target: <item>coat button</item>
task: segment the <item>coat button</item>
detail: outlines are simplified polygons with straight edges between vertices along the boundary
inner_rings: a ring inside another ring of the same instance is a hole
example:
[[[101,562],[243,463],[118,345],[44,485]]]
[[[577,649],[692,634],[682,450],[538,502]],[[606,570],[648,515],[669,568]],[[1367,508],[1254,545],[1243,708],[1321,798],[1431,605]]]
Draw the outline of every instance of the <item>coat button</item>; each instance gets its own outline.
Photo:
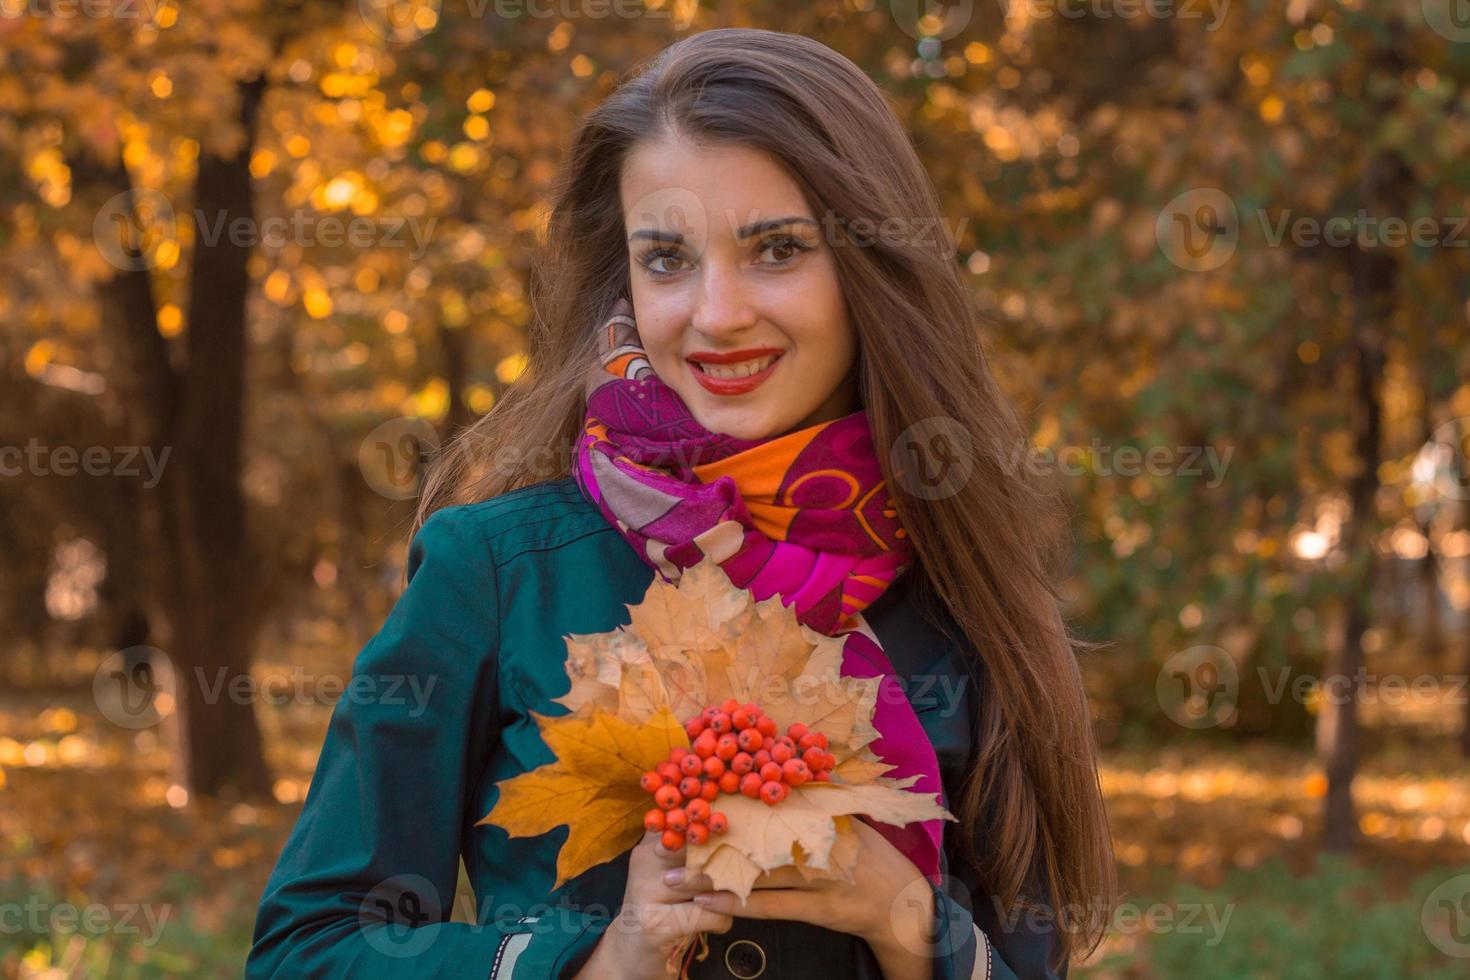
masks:
[[[760,976],[765,972],[767,960],[765,950],[757,943],[747,939],[739,939],[727,946],[725,953],[725,963],[731,974],[739,980],[751,980]]]

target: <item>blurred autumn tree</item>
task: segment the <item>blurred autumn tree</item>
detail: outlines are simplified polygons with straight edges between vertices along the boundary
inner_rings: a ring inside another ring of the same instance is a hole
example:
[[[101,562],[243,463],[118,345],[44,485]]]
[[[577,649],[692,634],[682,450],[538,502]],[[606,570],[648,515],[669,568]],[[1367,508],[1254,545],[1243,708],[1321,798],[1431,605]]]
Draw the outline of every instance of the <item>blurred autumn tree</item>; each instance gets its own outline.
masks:
[[[22,445],[64,410],[87,418],[43,443],[128,444],[171,453],[156,491],[116,482],[133,506],[83,480],[72,507],[58,508],[39,483],[20,491],[7,534],[68,523],[107,543],[115,615],[146,607],[181,681],[186,783],[196,793],[269,791],[253,706],[221,693],[246,672],[259,623],[301,586],[337,584],[360,634],[371,622],[360,597],[374,585],[364,574],[406,515],[392,494],[376,508],[359,472],[358,446],[378,424],[397,415],[433,419],[449,430],[486,410],[523,365],[525,252],[565,133],[592,97],[589,54],[569,51],[570,25],[544,17],[500,18],[480,7],[439,13],[434,5],[200,3],[139,10],[123,3],[92,16],[24,16],[0,20],[4,246],[14,275],[0,301],[23,327],[6,338],[12,377],[33,392],[16,418],[14,445]],[[645,37],[644,55],[670,42],[683,22],[667,11]],[[636,58],[618,23],[601,23],[597,48]],[[43,581],[50,542],[33,535],[22,550],[39,561],[20,581]],[[497,92],[558,91],[564,104],[528,98],[497,106]]]
[[[931,85],[925,117],[936,121],[925,152],[961,187],[976,230],[971,257],[981,296],[1003,321],[995,337],[1015,375],[1012,387],[1035,404],[1038,449],[1087,448],[1076,490],[1082,516],[1075,588],[1083,617],[1099,635],[1125,639],[1120,654],[1094,666],[1108,721],[1168,729],[1155,680],[1172,655],[1214,646],[1239,681],[1239,695],[1223,724],[1249,731],[1290,732],[1294,702],[1266,699],[1258,668],[1356,677],[1373,623],[1385,620],[1384,558],[1465,555],[1462,507],[1453,478],[1414,468],[1437,428],[1460,459],[1466,411],[1466,305],[1467,81],[1470,47],[1439,34],[1419,6],[1255,2],[1231,5],[1218,22],[1200,7],[1189,17],[1037,17],[1037,7],[1014,5],[997,36],[969,43],[962,80]],[[1328,778],[1325,815],[1328,843],[1343,847],[1355,826],[1349,790],[1359,751],[1353,700],[1321,700],[1316,733]],[[1362,210],[1377,219],[1430,219],[1438,232],[1428,244],[1392,247],[1352,231],[1340,247],[1272,234],[1282,220],[1353,218]],[[1183,469],[1189,447],[1213,447],[1228,463],[1220,475]],[[1167,465],[1124,472],[1117,450],[1164,448]],[[1171,219],[1202,240],[1220,222],[1214,246],[1193,254]],[[1210,673],[1184,681],[1217,683],[1220,659],[1209,656]],[[1428,608],[1438,609],[1437,576],[1432,574]],[[1454,604],[1468,605],[1461,577]]]
[[[302,11],[289,8],[239,13],[220,3],[180,19],[177,7],[156,8],[148,18],[130,4],[65,13],[58,9],[5,20],[7,205],[21,280],[33,287],[20,318],[46,333],[45,346],[27,350],[28,374],[84,395],[104,395],[129,444],[175,454],[153,492],[135,494],[136,511],[108,524],[139,529],[131,539],[112,541],[113,578],[131,583],[119,604],[133,614],[152,605],[160,614],[171,658],[182,675],[179,710],[186,723],[182,760],[189,787],[207,795],[231,787],[249,795],[269,792],[256,719],[249,701],[217,695],[247,671],[256,611],[246,598],[256,582],[241,481],[247,355],[246,304],[251,287],[248,246],[227,237],[187,239],[188,225],[172,213],[172,200],[188,201],[201,219],[254,220],[250,165],[268,70],[296,31],[311,28]],[[76,357],[72,347],[96,339],[91,357]],[[78,290],[88,308],[62,300]]]
[[[1188,734],[1160,708],[1160,678],[1201,689],[1193,664],[1236,673],[1240,692],[1217,730],[1317,739],[1328,774],[1328,839],[1345,844],[1353,826],[1349,787],[1360,749],[1353,713],[1266,695],[1257,669],[1349,676],[1403,615],[1387,573],[1400,562],[1421,562],[1425,627],[1445,596],[1460,612],[1470,606],[1470,584],[1444,561],[1468,554],[1460,443],[1468,416],[1465,247],[1271,240],[1279,222],[1358,214],[1452,222],[1466,211],[1470,42],[1450,40],[1422,6],[1264,0],[1165,16],[1106,16],[1073,4],[956,5],[907,24],[900,2],[649,4],[640,18],[503,15],[493,5],[358,3],[160,5],[147,20],[24,18],[0,21],[0,187],[6,276],[7,437],[173,446],[167,477],[154,492],[122,484],[18,491],[0,533],[31,561],[50,550],[43,529],[65,519],[103,542],[112,569],[171,631],[163,644],[180,667],[246,671],[257,624],[288,619],[308,595],[325,593],[360,635],[373,627],[371,568],[400,536],[408,506],[363,481],[358,450],[381,423],[400,416],[430,419],[442,436],[490,407],[524,364],[527,265],[565,140],[579,118],[635,63],[692,29],[759,25],[812,35],[850,56],[885,88],[940,188],[1000,373],[1035,424],[1019,462],[1076,462],[1077,550],[1073,614],[1116,649],[1087,665],[1105,738]],[[259,789],[266,777],[249,708],[187,705],[194,789]],[[209,235],[221,215],[304,223],[281,239],[243,245]],[[368,222],[368,243],[326,241],[323,219]],[[1161,464],[1127,470],[1122,448],[1163,451]],[[0,602],[28,609],[18,584]]]

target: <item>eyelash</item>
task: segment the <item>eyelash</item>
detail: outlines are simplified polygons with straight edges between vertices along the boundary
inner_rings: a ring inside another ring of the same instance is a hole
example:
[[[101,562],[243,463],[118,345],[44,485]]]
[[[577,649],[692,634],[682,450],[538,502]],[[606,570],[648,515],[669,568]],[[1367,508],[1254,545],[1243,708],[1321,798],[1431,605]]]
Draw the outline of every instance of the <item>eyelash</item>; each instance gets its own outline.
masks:
[[[667,278],[678,273],[656,270],[651,267],[653,262],[662,257],[679,258],[678,250],[667,247],[655,247],[639,256],[638,263],[653,278]],[[812,250],[813,246],[790,235],[781,235],[767,241],[762,252],[774,246],[789,246],[795,248],[798,254]],[[773,264],[778,265],[787,265],[799,256],[794,255],[787,259]]]

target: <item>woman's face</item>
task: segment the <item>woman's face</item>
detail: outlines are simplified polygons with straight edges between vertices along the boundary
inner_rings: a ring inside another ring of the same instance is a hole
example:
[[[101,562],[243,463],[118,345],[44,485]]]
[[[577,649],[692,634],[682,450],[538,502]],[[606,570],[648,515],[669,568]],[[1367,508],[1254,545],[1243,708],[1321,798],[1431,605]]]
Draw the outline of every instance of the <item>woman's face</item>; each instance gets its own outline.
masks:
[[[637,145],[625,161],[620,186],[629,259],[632,304],[640,336],[655,371],[684,401],[697,421],[710,431],[750,439],[766,438],[846,415],[859,408],[855,371],[856,345],[829,242],[799,188],[776,161],[762,151],[746,147],[700,145],[680,136]]]

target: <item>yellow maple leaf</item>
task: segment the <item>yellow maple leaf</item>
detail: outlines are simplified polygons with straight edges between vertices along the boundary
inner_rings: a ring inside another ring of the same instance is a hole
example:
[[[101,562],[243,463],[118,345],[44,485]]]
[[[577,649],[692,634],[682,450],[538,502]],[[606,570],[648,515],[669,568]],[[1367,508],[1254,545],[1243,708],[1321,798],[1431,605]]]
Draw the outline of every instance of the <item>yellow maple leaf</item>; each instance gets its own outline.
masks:
[[[596,865],[612,859],[636,844],[644,833],[643,816],[649,807],[649,796],[639,787],[639,777],[667,758],[674,746],[690,747],[683,725],[665,708],[642,723],[634,724],[600,708],[593,708],[585,715],[551,717],[532,711],[545,743],[556,754],[556,761],[498,783],[500,794],[489,814],[476,823],[500,825],[512,837],[535,836],[567,823],[571,832],[558,855],[555,888]]]

